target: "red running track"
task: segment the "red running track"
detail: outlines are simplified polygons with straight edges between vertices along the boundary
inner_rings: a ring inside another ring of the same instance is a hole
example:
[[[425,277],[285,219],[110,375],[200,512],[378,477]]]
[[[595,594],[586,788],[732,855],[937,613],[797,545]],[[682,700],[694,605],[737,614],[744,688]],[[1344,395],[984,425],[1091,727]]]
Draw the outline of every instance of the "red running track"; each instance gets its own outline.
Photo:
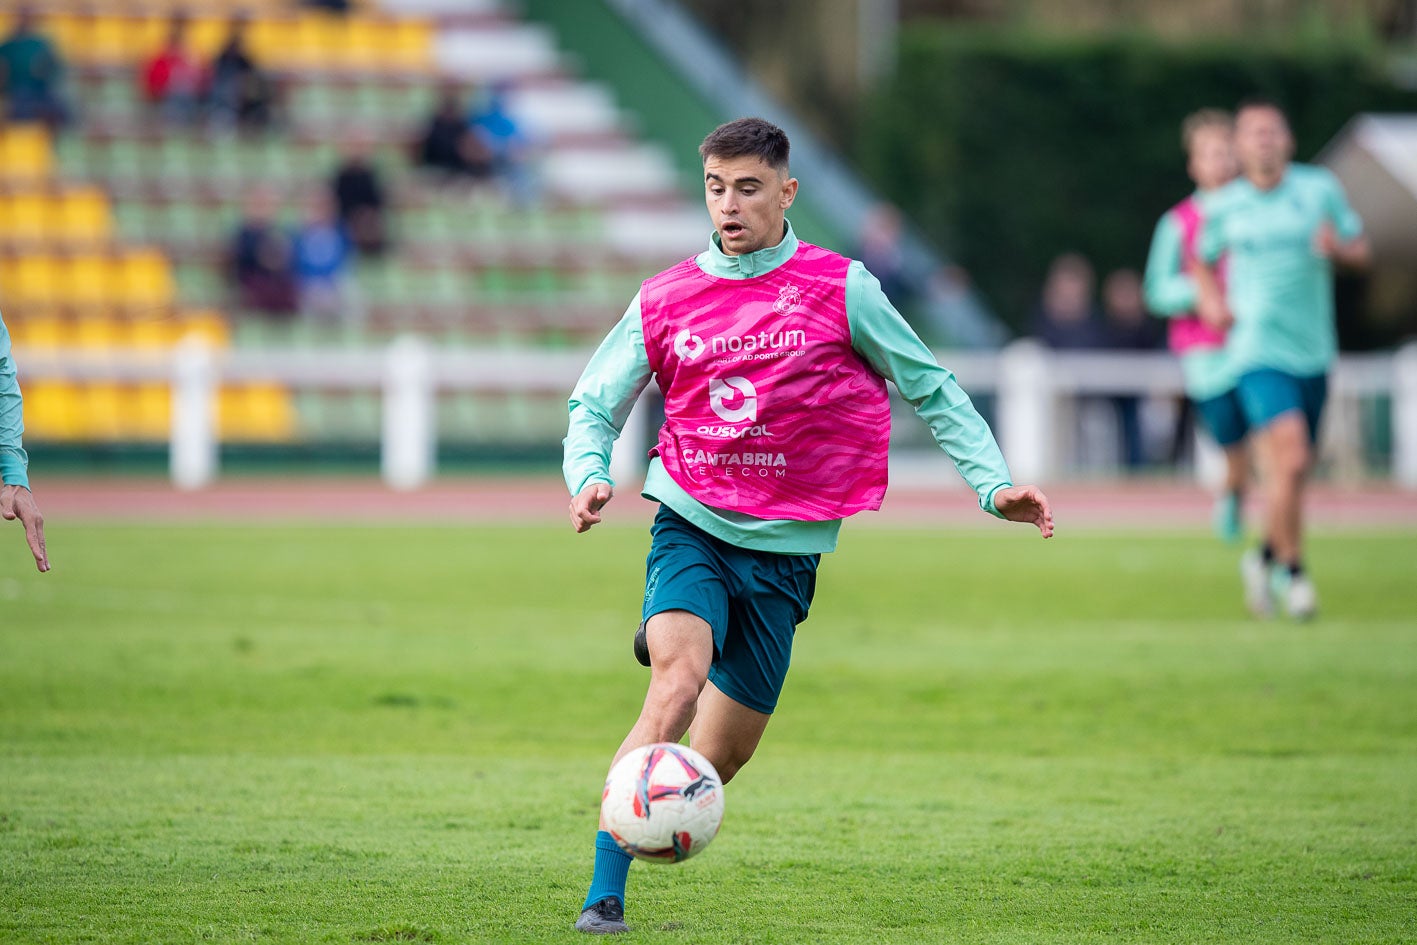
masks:
[[[291,522],[414,524],[535,523],[567,521],[568,497],[560,480],[552,477],[482,477],[439,480],[411,493],[390,491],[377,478],[228,478],[197,492],[178,491],[162,478],[60,478],[35,481],[35,495],[48,522],[103,521],[272,523]],[[1186,482],[1059,484],[1046,487],[1060,533],[1073,528],[1209,528],[1211,499],[1201,488]],[[1404,491],[1385,484],[1343,487],[1322,484],[1312,488],[1305,510],[1312,527],[1417,531],[1417,491]],[[926,527],[988,525],[991,521],[975,506],[972,495],[959,484],[929,492],[916,486],[893,486],[881,512],[858,515],[856,522]],[[623,489],[605,511],[606,523],[648,522],[654,507],[631,489]],[[1253,500],[1248,517],[1252,522],[1260,511]]]

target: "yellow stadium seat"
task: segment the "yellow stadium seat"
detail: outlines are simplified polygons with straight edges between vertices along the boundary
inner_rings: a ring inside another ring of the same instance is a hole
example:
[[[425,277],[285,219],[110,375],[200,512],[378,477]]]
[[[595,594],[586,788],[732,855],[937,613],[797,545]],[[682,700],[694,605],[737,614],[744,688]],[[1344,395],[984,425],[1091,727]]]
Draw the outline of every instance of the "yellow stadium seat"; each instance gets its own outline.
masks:
[[[194,56],[203,62],[209,62],[216,57],[230,34],[230,19],[213,16],[203,16],[189,21],[187,32],[188,47]],[[252,23],[248,27],[247,41],[251,39],[250,31],[256,24]],[[258,63],[265,63],[262,58],[254,53],[253,49],[253,56]]]
[[[171,390],[169,385],[160,383],[142,383],[134,386],[128,390],[127,405],[125,412],[125,430],[127,438],[148,441],[169,439],[171,427]]]
[[[293,438],[296,426],[294,405],[288,389],[276,384],[261,384],[257,383],[225,387],[218,394],[218,427],[221,439],[264,442],[287,441]]]
[[[80,425],[81,435],[84,439],[113,441],[119,439],[123,423],[123,397],[121,384],[106,382],[95,382],[82,385],[79,394],[79,401],[83,412]]]
[[[153,318],[137,318],[127,322],[124,342],[127,346],[144,349],[168,349],[175,345],[178,338],[179,325],[175,320],[161,317]]]
[[[61,54],[64,58],[74,61],[82,61],[82,45],[87,35],[85,20],[88,18],[71,13],[57,13],[44,18],[42,28],[45,34],[50,37],[59,48]]]
[[[76,58],[88,65],[124,65],[125,29],[130,18],[120,16],[100,14],[85,18],[80,25],[77,39],[80,44],[74,51]]]
[[[379,21],[363,16],[351,16],[347,18],[344,39],[338,53],[338,64],[348,69],[362,71],[377,71],[383,68],[382,37],[382,25]]]
[[[46,129],[39,125],[11,125],[0,131],[0,178],[10,182],[36,181],[47,178],[52,173],[54,156],[50,136]]]
[[[62,303],[61,287],[63,276],[60,261],[46,253],[20,256],[13,260],[0,285],[0,305],[24,308],[53,306]]]
[[[106,255],[94,253],[86,253],[70,257],[64,261],[62,268],[63,288],[61,298],[62,303],[87,310],[110,309],[118,303],[121,291],[115,261]]]
[[[121,257],[117,302],[134,311],[151,311],[170,307],[174,301],[176,289],[170,265],[165,255],[159,250],[149,248],[131,251]]]
[[[106,194],[97,187],[76,187],[67,191],[58,199],[55,237],[71,247],[96,247],[107,243],[112,239],[113,221],[110,204]]]
[[[41,379],[23,382],[25,438],[29,439],[66,441],[79,438],[82,432],[83,408],[78,387],[70,383]]]
[[[215,348],[228,348],[231,343],[231,332],[229,324],[219,311],[211,310],[194,310],[185,312],[181,315],[176,333],[178,340],[189,335],[196,335],[201,338],[209,345]]]
[[[383,32],[384,60],[391,68],[424,71],[430,67],[432,55],[431,28],[427,22],[419,20],[399,19],[388,22]]]
[[[11,192],[0,200],[2,223],[0,233],[6,243],[15,246],[38,246],[49,242],[52,217],[52,202],[46,194],[33,191]]]
[[[124,327],[122,323],[107,315],[91,315],[78,318],[75,325],[73,342],[77,347],[92,351],[111,351],[123,344]]]
[[[28,315],[7,324],[14,346],[22,349],[50,349],[68,346],[72,341],[72,332],[69,323],[53,314],[44,315]]]

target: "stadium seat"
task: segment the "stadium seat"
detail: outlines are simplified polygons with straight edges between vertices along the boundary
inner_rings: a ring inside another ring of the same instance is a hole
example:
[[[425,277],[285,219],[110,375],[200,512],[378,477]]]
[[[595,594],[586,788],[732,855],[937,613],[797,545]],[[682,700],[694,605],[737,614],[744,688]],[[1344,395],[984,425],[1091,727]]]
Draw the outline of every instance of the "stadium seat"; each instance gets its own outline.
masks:
[[[83,409],[79,388],[71,383],[42,379],[26,380],[24,385],[25,437],[30,440],[72,441],[83,436]]]
[[[183,312],[179,317],[177,323],[177,340],[192,335],[199,337],[215,349],[229,347],[232,341],[230,324],[217,310],[202,309]]]
[[[157,250],[149,248],[129,251],[121,259],[118,288],[116,301],[132,312],[160,310],[170,307],[175,302],[176,288],[172,272],[166,256]]]
[[[106,195],[96,187],[86,186],[73,188],[65,192],[57,201],[56,237],[62,243],[72,248],[94,248],[108,243],[112,239],[113,225],[112,212]]]
[[[162,441],[169,438],[171,430],[171,387],[166,383],[142,383],[130,387],[125,391],[124,430],[124,439],[143,441]]]
[[[61,288],[63,276],[59,259],[47,254],[23,255],[12,260],[0,273],[0,305],[23,308],[54,307],[62,302]]]
[[[296,432],[297,420],[292,399],[288,390],[281,385],[256,383],[223,387],[218,396],[218,428],[221,439],[228,441],[282,442],[291,440]]]
[[[52,201],[48,194],[35,191],[17,191],[0,198],[0,238],[12,246],[25,247],[40,247],[49,244],[52,227]]]
[[[0,179],[10,183],[39,181],[49,177],[53,169],[53,152],[50,135],[41,125],[11,125],[0,130]]]
[[[110,351],[122,345],[124,341],[124,325],[108,315],[91,315],[80,317],[75,324],[73,342],[77,347],[92,351]]]
[[[120,287],[116,262],[106,254],[86,253],[70,257],[60,263],[60,303],[88,312],[111,310],[119,301]]]
[[[96,382],[80,385],[78,399],[81,415],[79,427],[83,438],[88,440],[112,442],[120,439],[123,426],[123,385],[107,382]]]

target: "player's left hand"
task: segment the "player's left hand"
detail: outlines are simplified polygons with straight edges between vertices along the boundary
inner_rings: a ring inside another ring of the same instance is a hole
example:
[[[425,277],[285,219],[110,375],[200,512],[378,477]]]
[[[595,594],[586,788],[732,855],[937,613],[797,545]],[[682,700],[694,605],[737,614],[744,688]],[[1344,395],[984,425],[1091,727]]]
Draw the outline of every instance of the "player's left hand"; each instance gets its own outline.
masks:
[[[1046,540],[1054,534],[1054,524],[1051,509],[1046,495],[1034,485],[1014,486],[1001,489],[994,494],[994,507],[1006,520],[1034,524]]]
[[[26,540],[35,559],[37,569],[41,572],[47,572],[50,568],[45,545],[42,516],[29,489],[18,485],[6,485],[0,488],[0,517],[7,521],[18,519],[24,527]]]

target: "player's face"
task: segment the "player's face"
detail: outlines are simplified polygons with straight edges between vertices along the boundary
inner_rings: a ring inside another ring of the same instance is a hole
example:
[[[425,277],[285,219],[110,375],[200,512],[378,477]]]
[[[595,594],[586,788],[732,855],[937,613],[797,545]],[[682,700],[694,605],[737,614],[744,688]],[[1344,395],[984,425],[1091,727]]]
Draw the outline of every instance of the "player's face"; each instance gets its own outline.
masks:
[[[1221,126],[1209,126],[1198,129],[1192,136],[1188,168],[1191,177],[1201,190],[1211,190],[1227,184],[1237,173],[1237,166],[1232,145],[1231,133]]]
[[[726,255],[740,255],[777,245],[783,237],[785,212],[795,199],[798,182],[753,156],[730,158],[711,157],[704,164],[706,205],[720,239],[722,249]]]
[[[1241,168],[1247,175],[1258,174],[1268,175],[1280,170],[1286,165],[1293,151],[1293,140],[1285,118],[1277,109],[1266,107],[1244,108],[1236,117],[1235,147]]]

